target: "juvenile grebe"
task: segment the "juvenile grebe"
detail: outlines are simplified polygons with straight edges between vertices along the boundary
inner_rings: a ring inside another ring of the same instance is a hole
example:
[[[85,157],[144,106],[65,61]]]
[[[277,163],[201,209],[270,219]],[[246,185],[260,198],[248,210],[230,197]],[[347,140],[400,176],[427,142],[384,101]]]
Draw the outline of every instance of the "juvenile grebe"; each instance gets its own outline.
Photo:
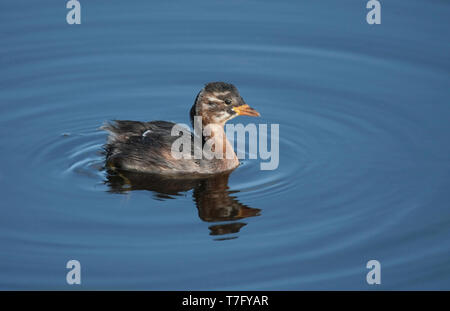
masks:
[[[108,167],[123,170],[168,175],[201,174],[214,174],[234,170],[240,163],[230,143],[227,139],[224,130],[224,126],[227,121],[239,115],[259,116],[258,112],[246,104],[234,85],[222,82],[212,82],[207,84],[198,94],[190,111],[191,124],[195,128],[194,121],[201,117],[202,129],[210,129],[201,133],[189,133],[193,148],[189,152],[193,157],[177,159],[172,154],[172,144],[180,137],[170,135],[175,123],[163,121],[142,122],[136,121],[124,121],[116,120],[101,127],[110,133],[107,143],[104,147]],[[195,149],[199,147],[194,142],[194,136],[201,137],[201,142],[213,142],[213,148],[221,148],[224,154],[223,158],[194,157]],[[232,152],[231,156],[225,156],[225,152],[229,150]]]

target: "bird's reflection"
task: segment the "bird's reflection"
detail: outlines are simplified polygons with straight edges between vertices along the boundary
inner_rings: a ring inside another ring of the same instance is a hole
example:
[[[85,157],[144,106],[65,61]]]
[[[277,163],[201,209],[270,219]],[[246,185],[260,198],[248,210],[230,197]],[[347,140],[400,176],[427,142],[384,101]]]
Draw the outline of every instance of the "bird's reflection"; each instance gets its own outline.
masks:
[[[249,217],[259,216],[261,210],[256,208],[252,208],[239,202],[233,194],[239,191],[230,191],[228,185],[229,173],[200,178],[172,178],[156,175],[136,173],[121,171],[115,171],[108,170],[105,183],[109,186],[110,192],[119,193],[126,193],[135,190],[147,190],[153,192],[156,198],[161,200],[168,199],[172,199],[192,189],[192,196],[198,210],[198,215],[200,219],[206,222],[228,222],[224,224],[216,224],[209,227],[211,235],[217,236],[239,232],[247,223],[236,221]]]

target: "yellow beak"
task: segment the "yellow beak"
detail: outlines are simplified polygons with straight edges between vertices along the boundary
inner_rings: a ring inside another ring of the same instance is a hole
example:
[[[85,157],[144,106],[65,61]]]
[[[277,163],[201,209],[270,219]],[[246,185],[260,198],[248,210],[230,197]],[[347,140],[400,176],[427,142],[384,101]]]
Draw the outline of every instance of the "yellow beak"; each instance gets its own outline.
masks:
[[[243,105],[235,107],[234,107],[231,109],[237,113],[237,115],[252,116],[258,117],[260,115],[257,111],[246,104]]]

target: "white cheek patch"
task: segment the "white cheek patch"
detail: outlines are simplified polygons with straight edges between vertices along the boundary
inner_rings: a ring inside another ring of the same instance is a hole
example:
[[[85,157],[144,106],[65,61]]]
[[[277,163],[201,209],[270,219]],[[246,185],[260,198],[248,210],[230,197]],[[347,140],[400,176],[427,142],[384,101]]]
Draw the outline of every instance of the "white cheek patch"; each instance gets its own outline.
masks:
[[[215,116],[214,119],[218,120],[216,121],[221,121],[225,120],[229,118],[229,114],[225,112],[221,112]]]
[[[227,113],[223,112],[222,112],[217,116],[221,119],[227,116]]]
[[[222,103],[223,101],[217,98],[213,97],[207,97],[208,101],[213,102],[215,102]]]
[[[226,92],[216,92],[212,93],[215,94],[213,95],[217,97],[227,95],[231,93],[228,91],[224,91]]]

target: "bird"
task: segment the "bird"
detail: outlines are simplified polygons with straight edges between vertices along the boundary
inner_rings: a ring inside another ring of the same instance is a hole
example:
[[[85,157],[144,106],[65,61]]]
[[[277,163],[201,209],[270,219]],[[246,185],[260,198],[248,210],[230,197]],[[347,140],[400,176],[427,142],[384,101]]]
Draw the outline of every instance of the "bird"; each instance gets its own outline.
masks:
[[[226,136],[224,130],[225,123],[237,116],[261,116],[258,112],[245,103],[238,90],[233,84],[224,82],[210,82],[205,85],[196,96],[194,103],[190,110],[190,120],[194,131],[185,131],[181,134],[172,132],[177,123],[159,120],[147,122],[124,120],[113,120],[104,124],[100,129],[110,132],[107,141],[103,147],[107,169],[180,177],[187,176],[201,176],[233,171],[240,163],[231,145]],[[174,149],[184,153],[182,157],[174,155],[173,150],[174,143],[183,136],[187,135],[188,142],[192,142],[189,147],[185,145]],[[211,157],[204,150],[209,150],[215,154],[224,155]],[[204,148],[209,145],[209,149]]]

